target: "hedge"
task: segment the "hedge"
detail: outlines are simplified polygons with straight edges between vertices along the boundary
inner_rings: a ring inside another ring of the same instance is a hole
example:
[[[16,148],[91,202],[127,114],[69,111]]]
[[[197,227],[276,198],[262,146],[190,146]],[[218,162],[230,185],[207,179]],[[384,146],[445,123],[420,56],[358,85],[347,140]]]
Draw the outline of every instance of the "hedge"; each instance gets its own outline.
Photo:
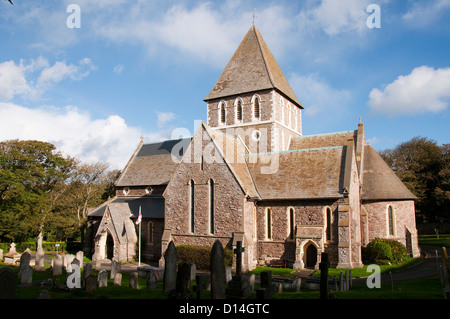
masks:
[[[51,252],[56,252],[56,249],[55,244],[59,244],[58,251],[59,252],[65,252],[67,247],[67,243],[65,242],[43,242],[43,247],[44,251]],[[26,250],[28,248],[32,251],[36,251],[37,249],[37,243],[35,242],[19,242],[14,244],[17,252],[22,252]],[[11,243],[0,243],[0,249],[2,249],[4,254],[8,252],[9,252],[10,247]]]
[[[197,269],[204,270],[210,270],[210,254],[213,247],[201,246],[179,245],[181,246],[176,246],[178,260],[188,263],[195,264]],[[225,266],[231,266],[233,261],[233,253],[231,249],[224,248],[224,258]]]

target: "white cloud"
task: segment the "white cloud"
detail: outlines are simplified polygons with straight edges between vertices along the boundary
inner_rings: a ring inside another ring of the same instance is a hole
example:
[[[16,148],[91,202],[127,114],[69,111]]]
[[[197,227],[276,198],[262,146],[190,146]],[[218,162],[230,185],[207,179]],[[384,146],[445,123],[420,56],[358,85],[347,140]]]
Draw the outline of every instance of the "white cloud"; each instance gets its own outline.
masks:
[[[115,66],[114,65],[113,72],[119,75],[123,73],[121,72],[123,72],[125,68],[123,64],[119,64]]]
[[[381,90],[376,87],[370,91],[368,104],[373,112],[390,116],[399,115],[415,115],[429,112],[436,113],[443,111],[447,108],[450,102],[450,68],[441,68],[437,69],[427,66],[421,66],[412,70],[411,73],[405,76],[400,76],[394,81]]]
[[[47,89],[67,78],[74,80],[80,80],[89,75],[90,71],[96,69],[89,58],[84,58],[76,65],[67,63],[63,61],[57,61],[51,67],[47,59],[40,57],[36,59],[32,59],[28,63],[21,59],[18,65],[13,61],[9,61],[0,63],[0,100],[10,100],[17,95],[35,100],[39,98]],[[35,82],[33,78],[37,78]]]
[[[14,61],[8,61],[6,62],[0,63],[0,99],[4,100],[8,100],[12,99],[16,95],[21,95],[29,93],[31,89],[26,80],[24,70],[20,65],[16,65]]]
[[[110,163],[110,168],[122,169],[139,143],[140,137],[144,136],[147,142],[165,140],[169,136],[169,132],[155,132],[147,134],[143,134],[140,129],[127,125],[124,119],[116,115],[111,115],[106,118],[94,119],[87,113],[71,105],[64,108],[50,107],[42,107],[33,109],[10,103],[0,103],[0,140],[18,139],[25,140],[31,139],[45,141],[52,143],[64,154],[74,156],[85,162],[95,162],[100,161]]]
[[[366,11],[367,7],[371,2],[370,0],[343,0],[339,1],[331,0],[322,0],[319,5],[305,10],[299,13],[299,20],[303,29],[307,29],[314,31],[318,28],[322,30],[331,37],[342,33],[353,32],[359,33],[367,29],[366,21],[368,16]]]
[[[411,9],[406,13],[402,17],[403,21],[407,23],[410,27],[422,27],[431,23],[435,23],[442,13],[450,8],[450,0],[434,0],[436,1],[431,1],[413,2]]]
[[[162,127],[168,122],[174,119],[175,119],[175,114],[171,112],[157,112],[157,123],[158,127]]]
[[[350,99],[350,95],[349,91],[336,89],[332,87],[328,84],[316,74],[310,74],[305,76],[296,74],[291,74],[289,81],[293,89],[299,97],[302,104],[305,108],[304,115],[311,116],[322,116],[326,115],[327,117],[334,113],[338,114],[343,112],[343,109]]]

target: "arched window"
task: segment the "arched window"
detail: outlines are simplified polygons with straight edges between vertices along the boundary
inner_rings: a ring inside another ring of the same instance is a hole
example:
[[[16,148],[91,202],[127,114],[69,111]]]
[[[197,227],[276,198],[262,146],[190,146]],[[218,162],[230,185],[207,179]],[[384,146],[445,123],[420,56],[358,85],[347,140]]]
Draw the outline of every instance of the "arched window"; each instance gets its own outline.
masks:
[[[288,221],[288,237],[291,241],[292,240],[295,238],[295,217],[294,210],[292,207],[288,209],[288,217],[287,215]]]
[[[226,104],[225,102],[221,102],[219,108],[219,123],[221,124],[225,124],[226,122]]]
[[[325,221],[325,232],[326,240],[328,241],[332,240],[332,230],[331,226],[332,222],[332,212],[330,208],[331,207],[326,207],[325,210],[325,217],[324,215]]]
[[[190,224],[189,228],[191,233],[194,233],[195,229],[194,224],[195,226],[195,201],[194,203],[195,195],[195,184],[193,180],[190,180],[190,220]]]
[[[243,104],[241,99],[239,97],[236,101],[236,121],[238,122],[242,122],[243,118]]]
[[[261,103],[259,96],[255,95],[253,98],[253,115],[254,119],[260,119],[260,101]]]
[[[209,182],[209,232],[210,234],[214,234],[214,183],[213,179],[210,179]]]
[[[388,224],[388,235],[393,236],[395,235],[395,218],[394,209],[392,205],[389,205],[388,208],[387,212]]]
[[[266,238],[268,239],[272,239],[272,212],[271,208],[267,208],[266,213]]]

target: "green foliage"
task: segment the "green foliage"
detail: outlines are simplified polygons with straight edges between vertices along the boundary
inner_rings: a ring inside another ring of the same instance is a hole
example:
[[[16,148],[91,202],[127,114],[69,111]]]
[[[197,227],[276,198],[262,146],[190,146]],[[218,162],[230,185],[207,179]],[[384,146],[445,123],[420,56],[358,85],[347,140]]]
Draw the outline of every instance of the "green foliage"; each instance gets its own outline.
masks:
[[[213,247],[199,246],[181,245],[176,247],[178,258],[178,260],[193,264],[196,264],[197,269],[204,270],[210,270],[210,256],[212,248]],[[232,250],[225,248],[224,251],[224,256],[225,266],[231,266],[233,261],[233,254]]]
[[[381,265],[394,264],[398,264],[404,261],[408,257],[408,253],[405,246],[396,240],[376,238],[368,244],[365,248],[363,252],[364,263],[375,263]]]
[[[427,138],[415,137],[409,141],[399,144],[396,148],[383,151],[380,154],[386,162],[408,188],[418,199],[416,202],[416,211],[419,217],[428,220],[435,221],[450,220],[450,144],[445,144],[439,147],[436,142]]]
[[[67,243],[65,242],[46,242],[44,241],[42,245],[45,252],[56,252],[56,249],[55,244],[59,244],[60,246],[58,248],[58,252],[65,252],[67,248]],[[26,250],[28,248],[32,251],[36,251],[37,249],[37,243],[35,242],[17,242],[15,247],[17,252],[22,252]],[[6,253],[9,251],[10,247],[10,243],[0,243],[0,249],[3,249],[3,252]]]

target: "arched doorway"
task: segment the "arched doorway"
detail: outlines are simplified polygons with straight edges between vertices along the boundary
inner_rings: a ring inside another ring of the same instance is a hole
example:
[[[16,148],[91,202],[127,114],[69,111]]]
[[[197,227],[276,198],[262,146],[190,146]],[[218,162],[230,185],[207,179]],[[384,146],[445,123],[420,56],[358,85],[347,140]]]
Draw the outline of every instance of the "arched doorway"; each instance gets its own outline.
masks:
[[[305,264],[306,268],[314,268],[317,262],[317,249],[314,244],[311,243],[307,246],[306,251],[305,257],[306,259]]]
[[[112,260],[114,256],[114,240],[109,232],[107,232],[106,247],[106,258],[110,260]]]

